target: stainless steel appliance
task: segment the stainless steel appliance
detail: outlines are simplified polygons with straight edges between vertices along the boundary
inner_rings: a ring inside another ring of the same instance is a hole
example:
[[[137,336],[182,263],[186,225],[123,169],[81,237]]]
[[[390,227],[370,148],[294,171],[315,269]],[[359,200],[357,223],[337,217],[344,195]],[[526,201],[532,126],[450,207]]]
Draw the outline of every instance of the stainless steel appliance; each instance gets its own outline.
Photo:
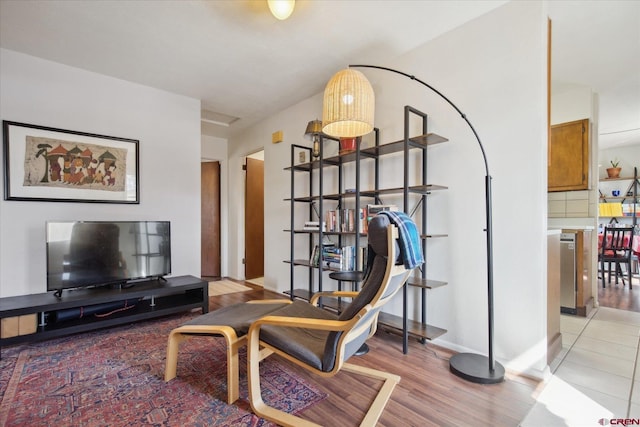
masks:
[[[576,270],[576,232],[562,232],[560,238],[560,283],[561,293],[560,304],[562,313],[576,314],[576,295],[577,291]]]

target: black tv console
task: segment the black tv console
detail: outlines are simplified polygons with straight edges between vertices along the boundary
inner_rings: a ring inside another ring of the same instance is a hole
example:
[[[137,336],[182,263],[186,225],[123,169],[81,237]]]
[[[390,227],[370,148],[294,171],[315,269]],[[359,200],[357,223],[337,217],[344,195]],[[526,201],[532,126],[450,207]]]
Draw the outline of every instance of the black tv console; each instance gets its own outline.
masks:
[[[203,314],[208,312],[208,282],[192,276],[180,276],[163,279],[138,282],[135,286],[114,288],[104,287],[64,291],[61,298],[56,297],[53,292],[12,297],[0,298],[0,319],[31,314],[37,314],[38,325],[35,333],[0,339],[0,346],[32,341],[41,340],[133,322],[201,308]],[[142,299],[135,307],[104,317],[89,316],[84,318],[59,322],[47,322],[50,313],[67,309],[140,298]]]

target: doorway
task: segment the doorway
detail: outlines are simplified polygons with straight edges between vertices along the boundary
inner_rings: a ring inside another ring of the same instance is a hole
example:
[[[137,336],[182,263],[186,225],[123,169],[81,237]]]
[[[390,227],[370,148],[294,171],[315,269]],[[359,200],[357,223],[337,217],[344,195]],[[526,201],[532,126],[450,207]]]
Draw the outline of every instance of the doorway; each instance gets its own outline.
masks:
[[[246,157],[245,170],[245,242],[245,280],[251,280],[257,284],[261,284],[261,280],[264,275],[264,151],[260,151]]]
[[[220,242],[221,226],[220,191],[220,162],[216,161],[201,162],[201,276],[216,278],[221,277],[221,246]]]

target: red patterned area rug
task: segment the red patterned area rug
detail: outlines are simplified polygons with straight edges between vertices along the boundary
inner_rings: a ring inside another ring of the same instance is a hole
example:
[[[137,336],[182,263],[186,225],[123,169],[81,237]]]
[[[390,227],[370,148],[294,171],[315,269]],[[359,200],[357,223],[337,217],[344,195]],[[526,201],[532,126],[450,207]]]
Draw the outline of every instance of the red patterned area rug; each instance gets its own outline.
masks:
[[[36,343],[2,348],[0,363],[0,426],[174,426],[269,426],[274,425],[252,414],[247,398],[246,351],[241,351],[240,368],[240,399],[232,405],[226,405],[226,349],[223,337],[195,338],[182,343],[178,360],[178,377],[167,383],[163,381],[167,338],[170,331],[194,315],[185,315],[150,321]],[[288,412],[297,413],[326,398],[325,394],[294,374],[287,371],[286,366],[274,356],[261,362],[263,397],[266,403]]]

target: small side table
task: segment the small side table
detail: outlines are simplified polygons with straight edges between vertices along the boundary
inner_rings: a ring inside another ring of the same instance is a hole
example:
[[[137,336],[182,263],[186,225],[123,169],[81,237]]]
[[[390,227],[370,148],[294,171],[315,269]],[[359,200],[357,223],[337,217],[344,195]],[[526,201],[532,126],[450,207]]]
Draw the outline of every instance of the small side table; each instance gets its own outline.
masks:
[[[356,290],[353,288],[357,288],[357,284],[363,281],[364,277],[364,272],[358,271],[342,271],[338,272],[333,272],[329,274],[329,277],[340,282],[352,282],[352,290]]]

